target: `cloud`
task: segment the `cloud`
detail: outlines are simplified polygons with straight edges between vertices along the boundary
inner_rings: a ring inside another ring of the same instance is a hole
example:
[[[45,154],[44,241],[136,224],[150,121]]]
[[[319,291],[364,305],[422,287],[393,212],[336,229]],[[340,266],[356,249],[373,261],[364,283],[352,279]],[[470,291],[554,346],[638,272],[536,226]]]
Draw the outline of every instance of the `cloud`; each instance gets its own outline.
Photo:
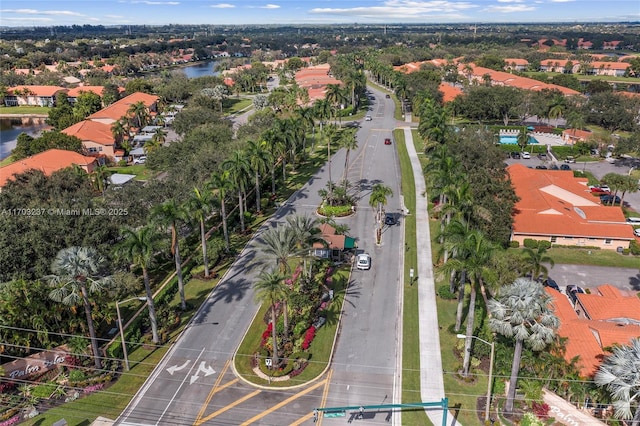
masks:
[[[154,1],[145,0],[141,1],[132,1],[132,3],[137,3],[151,5],[169,5],[173,6],[176,5],[180,5],[180,2],[170,1],[163,2],[161,1]]]
[[[313,14],[340,15],[347,16],[355,16],[363,18],[382,19],[413,19],[436,18],[459,19],[463,17],[462,12],[479,7],[467,1],[457,2],[442,0],[423,1],[417,0],[387,0],[381,6],[342,8],[314,8],[309,11]]]
[[[537,8],[533,6],[529,6],[521,4],[516,5],[502,6],[490,6],[484,10],[488,12],[511,13],[524,12],[535,11]]]
[[[214,4],[209,6],[212,8],[226,9],[229,8],[235,8],[236,6],[231,4],[225,3],[222,3],[218,4]]]
[[[564,3],[573,2],[576,0],[550,0],[551,3]]]
[[[497,0],[499,4],[500,3],[521,3],[524,1],[522,0]]]
[[[268,4],[259,8],[268,9],[278,9],[281,7],[278,5],[272,4]]]
[[[86,16],[79,13],[71,11],[54,11],[56,10],[48,11],[43,11],[32,9],[7,9],[5,10],[1,10],[0,12],[4,14],[5,13],[27,14],[30,15],[46,15],[69,16],[76,16],[81,17]]]

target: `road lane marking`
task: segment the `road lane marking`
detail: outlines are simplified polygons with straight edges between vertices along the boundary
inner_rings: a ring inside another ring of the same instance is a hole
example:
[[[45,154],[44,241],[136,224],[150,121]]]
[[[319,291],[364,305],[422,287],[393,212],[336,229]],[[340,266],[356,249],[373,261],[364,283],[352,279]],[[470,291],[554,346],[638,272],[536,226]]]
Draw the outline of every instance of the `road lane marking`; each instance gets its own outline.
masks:
[[[290,397],[246,421],[241,424],[241,426],[246,426],[270,414],[280,408],[301,397],[323,385],[326,383],[326,379],[325,379],[298,393]]]
[[[261,390],[257,390],[243,397],[224,407],[202,419],[194,423],[194,426],[198,426],[206,422],[231,409],[249,399],[257,395],[263,391]]]
[[[155,422],[156,426],[160,424],[164,416],[167,412],[175,400],[177,395],[180,391],[182,387],[185,383],[188,377],[190,376],[193,369],[198,362],[205,350],[204,346],[193,364],[189,369],[189,370],[171,398],[169,402],[164,410],[161,414],[156,423]]]
[[[312,419],[314,414],[315,413],[311,412],[306,415],[302,417],[296,421],[291,423],[289,426],[298,426],[307,421]]]
[[[217,379],[207,397],[205,401],[201,407],[198,413],[196,418],[196,422],[200,420],[202,417],[206,408],[210,402],[214,394],[218,392],[218,387],[221,381],[230,365],[231,360],[227,360]],[[237,382],[238,380],[237,378],[231,382]]]
[[[321,400],[320,407],[324,407],[326,403],[328,396],[329,389],[333,371],[334,370],[330,369],[326,380],[326,385],[323,391],[322,399]],[[323,416],[319,415],[317,420],[318,426],[320,426],[321,425]]]

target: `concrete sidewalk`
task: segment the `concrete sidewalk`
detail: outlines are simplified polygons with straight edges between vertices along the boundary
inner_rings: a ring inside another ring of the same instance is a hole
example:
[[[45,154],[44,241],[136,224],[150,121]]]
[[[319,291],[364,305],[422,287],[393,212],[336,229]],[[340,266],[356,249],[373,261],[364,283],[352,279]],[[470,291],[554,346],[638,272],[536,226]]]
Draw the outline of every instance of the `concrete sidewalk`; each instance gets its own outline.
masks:
[[[421,165],[414,145],[410,127],[407,122],[404,132],[407,150],[411,163],[414,176],[416,195],[416,211],[409,213],[415,215],[416,227],[417,255],[418,259],[417,270],[417,280],[419,299],[419,336],[421,387],[421,401],[426,402],[437,402],[445,397],[440,343],[436,301],[435,283],[433,270],[428,208],[428,200],[426,196],[426,186]],[[426,412],[433,425],[442,426],[443,414],[441,409],[427,409]],[[449,410],[447,417],[447,425],[460,425]],[[405,119],[411,120],[410,113]]]

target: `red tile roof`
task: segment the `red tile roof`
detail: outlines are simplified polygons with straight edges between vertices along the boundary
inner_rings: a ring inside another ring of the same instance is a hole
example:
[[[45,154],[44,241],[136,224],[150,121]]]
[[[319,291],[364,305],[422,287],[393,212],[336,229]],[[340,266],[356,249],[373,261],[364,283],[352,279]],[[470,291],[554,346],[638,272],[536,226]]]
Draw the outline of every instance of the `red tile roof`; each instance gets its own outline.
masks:
[[[331,249],[335,249],[344,250],[345,246],[346,235],[339,235],[335,234],[335,229],[330,225],[325,223],[320,225],[320,230],[322,239],[326,242],[326,246],[319,242],[314,243],[313,246],[315,248],[321,248],[326,247]]]
[[[31,95],[36,96],[50,97],[61,91],[68,91],[65,88],[57,86],[48,86],[26,85],[20,85],[8,89],[8,93],[14,96],[16,91],[23,91],[26,89],[30,90]]]
[[[578,294],[578,303],[574,309],[566,296],[554,290],[546,288],[547,293],[553,298],[554,312],[560,321],[558,335],[568,339],[565,349],[565,359],[568,361],[579,356],[578,366],[583,377],[590,377],[596,372],[604,353],[603,349],[616,344],[626,344],[632,339],[640,336],[640,299],[635,295],[625,296],[616,288],[608,284],[599,287],[591,294]],[[581,311],[579,316],[576,311]]]
[[[81,93],[86,92],[91,92],[98,95],[99,96],[103,96],[104,90],[104,86],[80,86],[75,88],[69,89],[69,90],[67,94],[69,97],[78,97]]]
[[[131,105],[141,101],[147,107],[149,107],[158,101],[159,97],[155,95],[152,95],[141,92],[136,92],[117,101],[105,108],[87,117],[89,120],[96,119],[108,119],[116,121],[126,116]]]
[[[115,145],[115,139],[111,130],[111,125],[89,120],[84,120],[60,131],[70,136],[74,136],[83,141],[90,141],[104,145]]]
[[[439,90],[443,95],[443,102],[445,103],[453,101],[455,98],[463,93],[461,89],[452,86],[444,82],[439,85]]]
[[[51,149],[32,156],[15,162],[0,168],[0,187],[4,186],[16,174],[20,174],[32,169],[41,170],[46,176],[50,175],[54,172],[76,164],[82,167],[87,171],[90,171],[95,163],[95,158],[84,156],[76,152],[57,149]]]
[[[564,171],[531,169],[521,164],[513,164],[507,168],[517,196],[520,198],[515,207],[513,230],[514,234],[524,235],[561,236],[589,238],[610,238],[622,240],[633,240],[632,227],[627,224],[621,208],[601,205],[598,198],[591,194],[586,184],[586,178],[573,178],[573,171]]]

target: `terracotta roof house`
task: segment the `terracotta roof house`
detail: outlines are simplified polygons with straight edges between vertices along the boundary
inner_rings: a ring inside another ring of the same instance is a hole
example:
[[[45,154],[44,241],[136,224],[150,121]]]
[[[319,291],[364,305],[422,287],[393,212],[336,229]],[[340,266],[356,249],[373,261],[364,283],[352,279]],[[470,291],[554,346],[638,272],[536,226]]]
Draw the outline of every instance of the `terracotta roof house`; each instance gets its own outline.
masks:
[[[452,101],[459,95],[463,94],[463,92],[460,88],[454,87],[447,83],[442,82],[439,86],[439,90],[443,95],[443,103],[447,103]]]
[[[519,88],[525,90],[540,91],[546,89],[559,91],[565,96],[581,95],[578,91],[554,84],[549,84],[525,77],[517,76],[507,72],[497,71],[487,68],[476,66],[472,64],[460,64],[458,67],[460,75],[467,77],[469,81],[483,84],[486,76],[490,78],[492,85],[500,85]],[[471,69],[469,73],[469,66]]]
[[[628,69],[631,65],[625,62],[609,62],[595,61],[586,65],[586,70],[587,74],[593,75],[608,76],[614,76],[621,77],[625,75]]]
[[[540,61],[540,70],[544,72],[574,73],[576,73],[580,67],[580,63],[577,61],[573,61],[566,59],[548,59]]]
[[[109,125],[122,118],[127,116],[129,108],[134,104],[138,102],[143,102],[149,112],[153,114],[157,112],[157,103],[160,97],[140,92],[136,92],[121,99],[93,114],[87,117],[88,120],[105,123]]]
[[[583,49],[588,50],[592,48],[593,47],[593,43],[591,41],[587,41],[582,38],[579,38],[577,44],[577,49]]]
[[[321,65],[312,66],[301,69],[295,75],[295,80],[299,86],[308,90],[310,100],[312,101],[325,98],[326,86],[330,84],[342,85],[341,81],[333,77],[330,72],[330,64],[319,64]]]
[[[529,65],[529,63],[526,59],[518,58],[505,58],[504,60],[505,64],[504,68],[506,72],[513,71],[525,71]]]
[[[517,241],[523,246],[525,238],[549,242],[553,245],[595,247],[608,250],[616,250],[620,247],[629,248],[630,241],[634,240],[632,225],[627,224],[621,207],[601,205],[599,197],[592,195],[588,187],[586,178],[575,178],[572,171],[530,169],[522,164],[512,164],[507,170],[519,200],[515,205],[514,220],[511,236],[511,241]]]
[[[74,136],[81,140],[84,148],[87,155],[97,156],[102,155],[110,158],[113,160],[117,160],[115,153],[115,139],[111,130],[111,125],[96,121],[88,120],[84,120],[62,130],[61,132],[70,136]]]
[[[565,358],[568,362],[579,356],[577,365],[583,378],[592,377],[597,370],[605,353],[605,348],[618,344],[627,344],[634,338],[640,337],[640,299],[635,295],[625,295],[616,287],[606,284],[593,289],[590,294],[576,294],[576,302],[574,307],[566,295],[550,288],[546,288],[547,293],[553,298],[554,312],[561,322],[558,331],[559,336],[568,339],[565,348]]]
[[[12,180],[14,175],[23,173],[29,170],[34,169],[41,170],[45,175],[49,176],[54,172],[75,165],[79,166],[88,173],[92,172],[96,165],[96,159],[92,157],[88,157],[73,151],[62,150],[58,149],[51,149],[15,162],[0,168],[0,189],[6,185],[7,181]]]
[[[77,101],[78,96],[85,92],[90,92],[96,94],[102,98],[104,94],[104,86],[79,86],[74,88],[68,89],[67,95],[69,101],[73,106]]]
[[[579,142],[584,142],[588,140],[592,136],[592,132],[584,130],[576,129],[567,129],[562,132],[562,138],[563,142],[567,145],[573,145]]]
[[[313,245],[313,254],[318,257],[340,259],[344,250],[347,249],[352,249],[356,247],[355,239],[344,235],[340,235],[336,234],[336,229],[327,223],[320,225],[320,231],[321,237],[325,242],[315,242]]]
[[[616,40],[612,41],[604,41],[603,44],[602,49],[605,50],[616,50],[621,42],[620,40]]]
[[[65,88],[57,86],[47,86],[21,85],[9,88],[4,100],[5,106],[18,106],[25,105],[51,107],[55,105],[56,97],[57,93],[68,91]]]

